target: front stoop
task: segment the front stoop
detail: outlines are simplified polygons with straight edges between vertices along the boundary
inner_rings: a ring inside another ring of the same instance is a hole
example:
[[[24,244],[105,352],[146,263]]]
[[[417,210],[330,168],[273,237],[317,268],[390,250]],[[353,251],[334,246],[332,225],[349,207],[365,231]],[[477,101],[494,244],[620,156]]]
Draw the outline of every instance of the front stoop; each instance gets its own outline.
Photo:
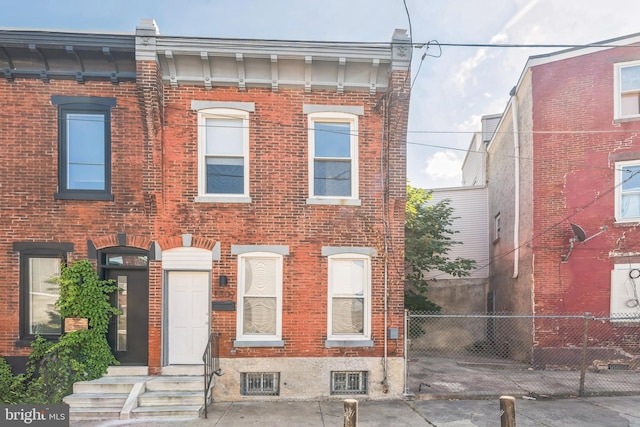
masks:
[[[189,417],[198,418],[203,407],[204,400],[203,393],[203,376],[160,376],[152,378],[145,383],[146,391],[138,397],[138,407],[131,411],[131,418],[169,418],[178,417],[182,418]]]
[[[203,394],[203,375],[175,376],[116,376],[110,375],[95,380],[74,383],[73,394],[65,397],[64,402],[70,405],[70,420],[144,419],[175,418],[198,418],[203,408],[204,399]]]

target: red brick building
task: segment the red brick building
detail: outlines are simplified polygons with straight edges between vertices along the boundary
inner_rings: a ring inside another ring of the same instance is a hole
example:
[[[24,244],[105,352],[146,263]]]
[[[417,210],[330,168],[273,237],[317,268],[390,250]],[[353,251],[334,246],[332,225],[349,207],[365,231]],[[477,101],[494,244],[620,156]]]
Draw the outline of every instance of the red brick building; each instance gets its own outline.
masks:
[[[59,273],[60,262],[92,259],[101,277],[114,279],[123,290],[116,302],[124,314],[114,320],[110,342],[122,365],[145,366],[155,375],[170,367],[200,365],[210,332],[220,333],[221,378],[214,392],[219,400],[254,393],[306,398],[339,394],[365,394],[373,398],[396,397],[403,393],[403,243],[405,191],[405,144],[409,99],[409,38],[398,30],[390,43],[345,44],[212,39],[161,36],[152,20],[143,20],[132,35],[0,30],[0,137],[2,144],[0,171],[0,264],[0,355],[17,364],[28,354],[30,341],[39,333],[54,340],[62,331],[55,307],[57,288],[49,279]],[[265,379],[256,390],[245,387],[256,374]]]
[[[496,311],[508,311],[520,314],[550,315],[588,312],[611,319],[601,329],[617,342],[592,340],[593,347],[624,346],[631,334],[637,344],[637,325],[640,308],[639,300],[640,236],[637,226],[640,220],[640,142],[638,135],[640,120],[640,36],[636,34],[586,47],[531,57],[525,67],[488,148],[488,179],[491,247],[490,287]],[[539,322],[513,335],[513,339],[542,347],[582,345],[582,327],[562,331]]]

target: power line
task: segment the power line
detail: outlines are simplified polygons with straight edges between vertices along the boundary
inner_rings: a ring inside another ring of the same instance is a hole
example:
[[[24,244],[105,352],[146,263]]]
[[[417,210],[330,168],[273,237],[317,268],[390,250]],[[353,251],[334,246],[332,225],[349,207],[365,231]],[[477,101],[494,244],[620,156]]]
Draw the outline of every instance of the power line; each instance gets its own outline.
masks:
[[[487,259],[483,261],[485,263],[470,271],[474,272],[489,267],[498,260],[512,254],[518,249],[525,248],[530,245],[534,247],[533,242],[540,237],[555,229],[575,216],[582,213],[587,209],[599,201],[605,196],[632,179],[636,175],[640,174],[640,170],[632,172],[625,180],[611,187],[606,189],[606,191],[597,194],[594,199],[577,209],[572,213],[559,220],[547,227],[516,247]],[[538,248],[556,250],[560,249],[559,247],[541,246],[534,246]],[[432,277],[435,279],[447,275],[447,273],[442,273]]]
[[[481,43],[455,42],[440,42],[436,40],[432,40],[424,42],[420,41],[414,41],[410,35],[410,42],[403,42],[403,45],[409,45],[417,49],[421,49],[427,46],[435,44],[448,47],[483,48],[539,48],[562,49],[597,48],[611,48],[637,46],[639,43],[625,43],[625,40],[636,36],[640,37],[640,33],[623,37],[618,44],[615,40],[611,40],[602,42],[584,43]],[[286,39],[274,39],[258,38],[254,39],[224,38],[215,38],[184,36],[169,36],[174,39],[201,39],[209,42],[213,45],[218,44],[225,47],[232,47],[245,48],[253,43],[260,42],[261,46],[270,47],[281,47],[288,44],[313,45],[328,45],[359,48],[365,46],[369,48],[375,48],[388,50],[392,43],[388,41],[357,41]],[[410,21],[408,26],[412,27]]]
[[[179,123],[165,122],[163,127],[168,128],[182,127],[198,129],[203,128],[247,128],[251,130],[261,130],[286,129],[290,131],[304,130],[309,131],[314,130],[306,125],[287,124],[262,120],[259,125],[240,126],[188,123]],[[567,135],[588,133],[599,134],[627,134],[640,133],[640,130],[629,130],[611,129],[613,130],[583,131],[522,131],[518,134],[542,134],[549,135],[558,134]],[[609,170],[609,167],[597,166],[591,163],[585,164],[576,163],[572,160],[542,159],[523,156],[518,156],[521,160],[542,162],[550,164],[568,165],[583,168]],[[460,148],[430,143],[426,143],[406,140],[405,144],[436,149],[486,155],[486,153],[471,151],[466,148]],[[360,136],[374,139],[379,132],[360,128],[357,133],[340,131],[323,130],[322,133],[334,133],[339,135]],[[407,133],[428,134],[474,134],[479,132],[453,131],[410,131]],[[102,123],[110,123],[100,118],[95,120],[87,118],[76,118],[71,119],[67,118],[59,118],[60,121],[94,121]],[[517,156],[510,154],[493,154],[494,158],[505,159],[512,159]],[[231,116],[216,114],[217,117],[230,118],[239,118],[236,116]],[[166,108],[168,110],[183,111],[176,108]],[[509,135],[513,132],[504,132]]]
[[[542,48],[565,49],[592,48],[607,48],[626,47],[637,46],[637,43],[631,44],[592,43],[582,44],[510,44],[488,43],[455,43],[439,42],[439,46],[456,47],[489,48]],[[429,44],[429,42],[421,44],[419,43],[413,43],[413,48],[421,48]]]

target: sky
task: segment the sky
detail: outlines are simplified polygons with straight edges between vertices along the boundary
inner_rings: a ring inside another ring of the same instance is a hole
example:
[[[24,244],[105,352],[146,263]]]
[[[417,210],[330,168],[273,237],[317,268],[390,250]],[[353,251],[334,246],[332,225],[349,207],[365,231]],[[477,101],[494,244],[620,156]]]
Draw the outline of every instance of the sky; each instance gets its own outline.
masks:
[[[131,33],[142,18],[154,18],[162,35],[255,39],[389,42],[395,28],[410,30],[413,42],[418,44],[413,52],[411,105],[407,141],[407,178],[414,187],[429,188],[455,187],[461,185],[461,165],[473,134],[481,129],[480,119],[484,115],[503,113],[511,88],[515,86],[529,56],[561,50],[552,48],[493,48],[437,46],[437,43],[466,44],[545,44],[580,45],[640,32],[640,0],[404,0],[381,0],[109,0],[38,0],[22,1],[0,0],[7,3],[0,14],[0,27]]]

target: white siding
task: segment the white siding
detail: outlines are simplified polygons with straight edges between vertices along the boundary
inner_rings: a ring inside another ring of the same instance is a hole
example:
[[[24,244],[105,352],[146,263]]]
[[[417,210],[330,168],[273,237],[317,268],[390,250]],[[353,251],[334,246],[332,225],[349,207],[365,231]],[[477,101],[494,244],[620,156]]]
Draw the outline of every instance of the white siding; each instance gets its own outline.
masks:
[[[481,186],[485,184],[485,159],[486,153],[485,146],[480,137],[480,133],[476,132],[471,141],[462,166],[462,186]]]
[[[452,216],[459,217],[452,223],[452,228],[460,232],[452,236],[453,240],[463,243],[454,246],[449,253],[449,258],[454,259],[458,257],[469,258],[476,261],[476,269],[471,271],[470,278],[488,278],[489,241],[487,187],[458,187],[433,190],[433,197],[430,203],[436,203],[445,199],[450,199],[449,205],[454,209]],[[426,278],[451,279],[455,277],[436,271],[432,271],[426,274]]]

